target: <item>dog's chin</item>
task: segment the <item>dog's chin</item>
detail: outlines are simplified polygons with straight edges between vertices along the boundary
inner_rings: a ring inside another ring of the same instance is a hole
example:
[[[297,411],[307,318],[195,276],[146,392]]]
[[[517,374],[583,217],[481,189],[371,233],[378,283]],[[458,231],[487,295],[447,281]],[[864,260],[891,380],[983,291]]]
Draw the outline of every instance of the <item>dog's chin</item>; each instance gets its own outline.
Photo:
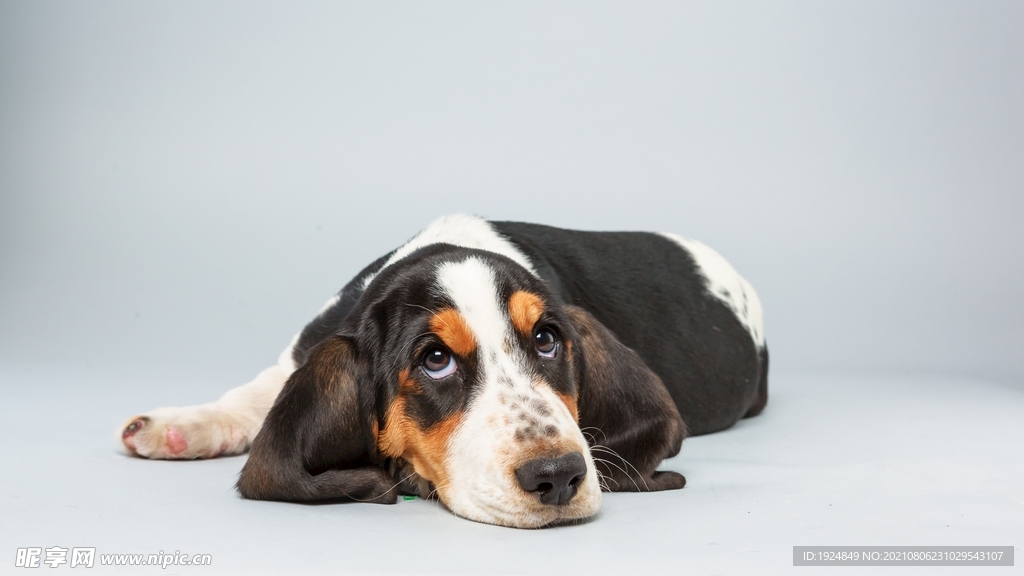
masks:
[[[566,504],[554,506],[541,504],[529,495],[524,494],[511,497],[487,491],[470,491],[448,490],[440,494],[440,499],[449,510],[460,517],[482,523],[515,528],[530,529],[580,523],[596,515],[601,506],[602,496],[595,473],[590,473],[580,486],[580,490],[574,498]]]

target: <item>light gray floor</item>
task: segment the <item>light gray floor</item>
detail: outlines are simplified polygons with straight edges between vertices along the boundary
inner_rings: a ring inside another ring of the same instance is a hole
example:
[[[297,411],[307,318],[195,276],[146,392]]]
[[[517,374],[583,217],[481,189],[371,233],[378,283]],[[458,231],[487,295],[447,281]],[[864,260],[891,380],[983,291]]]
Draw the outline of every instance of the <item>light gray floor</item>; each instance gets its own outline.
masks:
[[[189,462],[153,462],[127,457],[119,451],[114,432],[120,419],[168,394],[156,385],[142,388],[124,380],[16,369],[9,366],[0,371],[3,406],[14,408],[0,423],[0,457],[6,472],[0,476],[0,540],[5,557],[0,572],[11,570],[15,547],[96,546],[97,554],[174,552],[209,553],[214,559],[211,567],[136,568],[139,572],[168,574],[275,573],[640,574],[820,573],[829,569],[792,567],[792,545],[1020,545],[1024,527],[1024,465],[1020,443],[1024,435],[1024,390],[999,384],[954,379],[839,376],[775,377],[766,413],[721,433],[687,440],[680,455],[662,466],[686,474],[689,483],[684,490],[651,494],[608,494],[599,517],[583,525],[528,531],[482,525],[458,518],[431,501],[402,501],[393,506],[350,504],[312,506],[240,500],[231,487],[245,457]],[[185,395],[192,396],[213,383],[194,383]],[[1019,570],[978,568],[979,574]],[[97,566],[94,572],[118,571]]]
[[[1024,540],[1024,353],[1024,193],[1024,33],[1024,3],[1019,1],[642,2],[175,2],[0,0],[0,574],[12,572],[16,547],[95,546],[100,553],[209,552],[213,568],[123,569],[121,573],[328,573],[679,574],[822,573],[790,566],[792,545],[835,544],[1020,545]],[[771,399],[764,415],[721,434],[689,440],[670,467],[686,474],[690,485],[676,493],[607,496],[601,517],[583,526],[537,531],[504,530],[458,519],[434,504],[304,506],[241,501],[231,487],[245,457],[189,463],[147,462],[120,455],[113,432],[125,417],[156,406],[205,402],[255,376],[333,293],[368,263],[404,242],[435,217],[460,212],[588,230],[662,230],[697,238],[718,250],[758,289],[772,355]],[[869,572],[934,573],[924,568]]]

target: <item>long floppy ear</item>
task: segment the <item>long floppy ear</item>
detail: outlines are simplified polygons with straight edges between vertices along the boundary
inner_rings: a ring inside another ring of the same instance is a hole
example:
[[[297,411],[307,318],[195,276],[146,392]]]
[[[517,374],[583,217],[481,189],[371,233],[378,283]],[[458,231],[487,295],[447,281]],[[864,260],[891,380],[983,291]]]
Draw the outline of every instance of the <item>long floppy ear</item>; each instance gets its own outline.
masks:
[[[237,487],[244,498],[299,502],[332,501],[351,501],[393,503],[398,499],[394,481],[381,465],[376,446],[377,425],[374,394],[369,388],[371,376],[367,361],[360,358],[351,340],[342,336],[333,336],[317,345],[310,353],[305,363],[290,376],[252,444],[249,458],[241,472]]]
[[[590,442],[596,466],[606,480],[605,485],[611,491],[654,491],[683,488],[686,479],[676,472],[655,470],[663,459],[674,456],[679,452],[686,430],[677,408],[662,381],[633,350],[621,343],[615,335],[584,309],[570,305],[565,308],[579,337],[576,363],[579,395],[579,424]]]

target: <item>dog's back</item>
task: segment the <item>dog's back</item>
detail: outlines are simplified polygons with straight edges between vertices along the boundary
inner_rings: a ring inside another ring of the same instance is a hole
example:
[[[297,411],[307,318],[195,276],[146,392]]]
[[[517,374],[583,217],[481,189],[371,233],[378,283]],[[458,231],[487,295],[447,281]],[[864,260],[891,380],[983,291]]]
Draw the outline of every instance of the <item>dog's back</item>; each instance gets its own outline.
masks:
[[[408,243],[370,264],[345,287],[303,331],[293,351],[298,366],[312,347],[335,332],[360,297],[367,284],[386,266],[430,244],[441,243],[493,250],[533,269],[564,304],[573,304],[586,309],[625,344],[636,351],[665,384],[692,436],[726,429],[741,418],[758,414],[767,402],[768,351],[764,341],[761,303],[752,286],[719,254],[700,242],[670,234],[642,232],[597,232],[568,230],[543,225],[514,222],[488,222],[469,216],[449,216],[434,222]]]
[[[492,225],[525,253],[551,288],[565,303],[578,305],[588,310],[626,345],[634,349],[665,383],[691,435],[709,433],[729,427],[742,417],[757,415],[767,402],[768,351],[764,341],[761,304],[755,290],[717,252],[698,242],[672,235],[640,232],[591,232],[567,230],[540,225],[497,221]]]

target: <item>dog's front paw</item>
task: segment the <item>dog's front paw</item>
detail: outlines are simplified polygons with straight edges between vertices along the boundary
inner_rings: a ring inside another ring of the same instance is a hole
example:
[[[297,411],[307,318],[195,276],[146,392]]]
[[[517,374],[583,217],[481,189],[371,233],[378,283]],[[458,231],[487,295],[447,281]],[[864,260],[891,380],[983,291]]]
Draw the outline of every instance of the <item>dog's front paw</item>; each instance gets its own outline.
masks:
[[[185,459],[206,458],[241,453],[247,448],[250,440],[243,424],[235,421],[221,410],[204,406],[176,408],[162,408],[129,419],[121,429],[121,440],[128,451],[135,455],[152,459]]]
[[[148,416],[135,416],[123,429],[121,435],[124,446],[133,454],[149,458],[182,458],[188,447],[188,443],[177,427],[169,426],[154,426],[152,418]]]

